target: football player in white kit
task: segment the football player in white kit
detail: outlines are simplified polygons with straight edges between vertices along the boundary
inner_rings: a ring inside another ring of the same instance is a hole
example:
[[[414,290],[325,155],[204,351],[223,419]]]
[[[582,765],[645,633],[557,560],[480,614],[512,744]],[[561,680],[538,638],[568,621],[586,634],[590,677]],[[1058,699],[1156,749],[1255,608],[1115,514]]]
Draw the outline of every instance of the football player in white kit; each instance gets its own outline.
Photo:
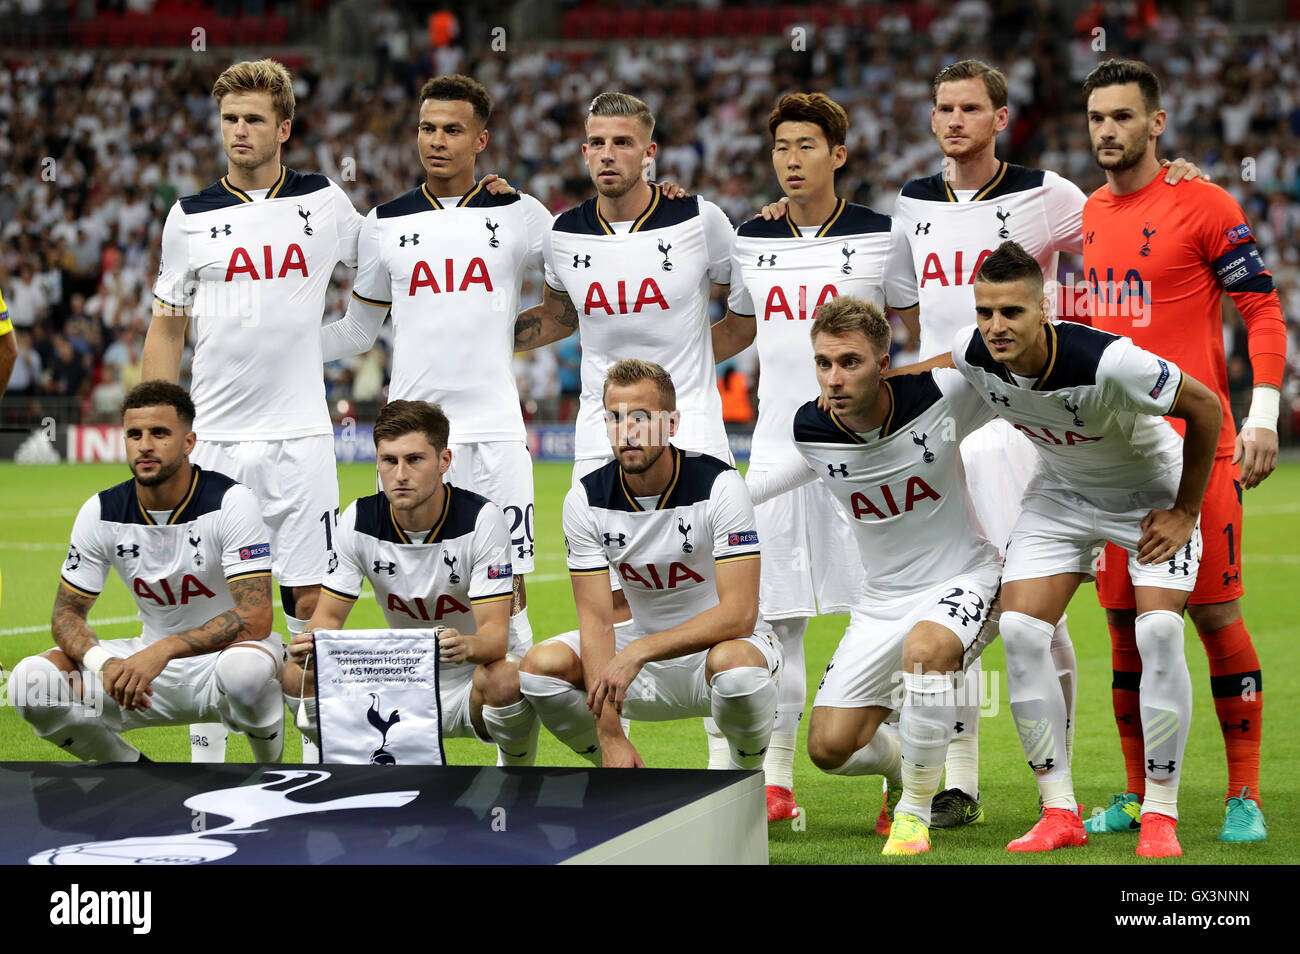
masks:
[[[1078,586],[1094,575],[1094,565],[1107,540],[1126,550],[1137,601],[1136,634],[1145,672],[1139,689],[1148,776],[1137,855],[1144,857],[1177,857],[1177,793],[1192,708],[1191,684],[1183,649],[1183,608],[1195,584],[1200,554],[1199,511],[1214,460],[1222,412],[1216,395],[1170,362],[1137,347],[1131,340],[1070,322],[1052,323],[1038,260],[1010,240],[985,259],[975,286],[977,325],[957,331],[948,359],[972,384],[980,399],[1035,443],[1040,455],[1005,555],[1000,628],[1006,651],[1009,701],[1027,759],[1036,776],[1044,814],[1030,832],[1007,845],[1012,852],[1039,852],[1088,842],[1075,799],[1065,741],[1068,711],[1050,649],[1053,628]],[[1186,420],[1186,438],[1181,440],[1163,415]]]
[[[745,769],[760,768],[770,737],[778,689],[780,653],[770,630],[758,615],[759,541],[749,496],[737,471],[720,458],[685,452],[670,442],[679,424],[671,375],[655,363],[626,358],[608,369],[604,396],[608,438],[617,458],[582,478],[566,495],[563,526],[580,629],[535,645],[520,667],[520,685],[548,729],[575,752],[606,768],[643,766],[619,719],[658,721],[711,715],[727,741],[730,766]],[[617,571],[633,616],[634,630],[616,631],[609,570]]]
[[[791,204],[780,220],[754,219],[739,226],[733,241],[728,313],[712,330],[715,361],[725,360],[757,340],[760,367],[758,415],[751,446],[749,474],[775,470],[799,458],[790,436],[796,408],[819,394],[808,330],[817,308],[838,295],[854,295],[915,317],[916,290],[908,243],[888,217],[835,195],[835,171],[847,161],[848,118],[841,106],[822,93],[783,95],[769,116],[773,167]],[[847,613],[859,599],[865,583],[849,523],[825,486],[816,482],[755,506],[759,532],[766,552],[760,590],[761,612],[781,641],[785,671],[772,739],[765,765],[769,822],[798,815],[792,790],[795,741],[807,694],[803,642],[809,619],[818,613]]]
[[[126,730],[217,719],[246,735],[257,762],[278,762],[282,751],[284,711],[277,678],[283,657],[283,639],[272,631],[270,538],[252,491],[223,474],[192,465],[194,405],[185,390],[170,382],[148,381],[130,390],[123,403],[124,443],[133,479],[92,496],[78,511],[53,610],[52,631],[57,648],[19,661],[9,681],[10,700],[40,736],[82,760],[135,762],[144,756],[120,735]],[[113,568],[132,592],[143,626],[139,637],[100,641],[86,620]]]
[[[279,583],[289,633],[299,633],[314,608],[329,559],[339,504],[331,418],[326,407],[319,331],[331,274],[337,262],[354,265],[362,219],[340,187],[322,175],[299,173],[280,165],[281,148],[289,136],[295,106],[290,75],[277,61],[263,60],[238,63],[223,71],[214,85],[228,167],[227,175],[200,193],[178,199],[165,221],[152,320],[144,346],[144,377],[177,381],[189,319],[194,321],[193,397],[197,408],[195,462],[235,477],[255,492],[271,534],[273,574]],[[191,756],[198,762],[224,759],[225,735],[220,726],[194,726]]]
[[[452,421],[450,483],[475,489],[501,507],[510,522],[514,581],[510,649],[521,657],[533,643],[523,577],[534,570],[534,495],[532,465],[519,403],[501,402],[500,395],[518,393],[512,367],[514,325],[524,275],[541,269],[542,241],[553,218],[538,199],[509,190],[504,182],[475,179],[475,158],[488,144],[492,100],[486,88],[466,75],[445,75],[428,80],[420,91],[417,144],[426,179],[419,187],[370,211],[359,240],[357,277],[345,319],[321,328],[325,361],[370,350],[390,309],[394,321],[393,369],[388,398],[436,402]]]
[[[539,724],[530,704],[520,695],[517,662],[507,656],[507,633],[512,594],[512,546],[504,516],[494,502],[444,481],[453,459],[448,446],[450,426],[441,409],[426,402],[397,400],[384,406],[373,429],[382,492],[354,501],[341,516],[335,541],[338,563],[326,576],[320,601],[306,630],[292,641],[282,680],[287,704],[296,711],[303,710],[300,728],[314,736],[317,731],[313,668],[306,663],[312,653],[314,629],[342,629],[366,579],[371,583],[389,628],[439,628],[439,689],[444,737],[474,737],[497,745],[499,765],[531,765],[534,761]]]
[[[997,551],[980,532],[965,485],[959,442],[993,416],[958,373],[947,369],[883,379],[889,364],[890,325],[876,303],[842,295],[819,309],[810,333],[824,411],[814,399],[799,407],[790,426],[800,460],[746,478],[756,500],[817,477],[851,518],[852,533],[866,573],[863,594],[819,685],[810,725],[808,745],[811,760],[825,772],[842,775],[883,774],[900,794],[883,854],[916,854],[928,851],[931,802],[937,792],[957,703],[953,676],[977,658],[997,630],[990,618],[1002,570]],[[898,733],[878,731],[892,710],[899,711]]]
[[[619,359],[636,356],[667,368],[677,388],[681,424],[675,441],[681,449],[732,460],[723,423],[710,337],[709,305],[711,286],[729,286],[732,225],[718,206],[699,197],[683,197],[668,183],[656,189],[644,176],[658,149],[652,138],[655,119],[644,101],[626,94],[606,91],[591,101],[582,152],[598,195],[556,217],[544,243],[545,281],[543,302],[521,313],[516,324],[515,350],[527,350],[567,337],[577,328],[581,339],[580,394],[572,483],[613,460],[604,424],[602,396],[606,371]],[[706,720],[710,735],[710,766],[725,767],[729,758],[725,741]],[[619,580],[611,574],[617,625],[630,626],[630,617]]]

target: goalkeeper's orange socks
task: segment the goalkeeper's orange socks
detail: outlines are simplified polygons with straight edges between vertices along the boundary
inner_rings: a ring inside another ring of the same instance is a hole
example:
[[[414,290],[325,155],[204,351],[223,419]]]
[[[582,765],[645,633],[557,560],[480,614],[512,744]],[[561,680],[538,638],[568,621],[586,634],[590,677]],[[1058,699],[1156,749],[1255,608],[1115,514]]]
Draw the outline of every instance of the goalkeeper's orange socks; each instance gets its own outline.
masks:
[[[1216,713],[1224,739],[1228,766],[1228,797],[1239,796],[1244,788],[1249,788],[1249,797],[1262,807],[1259,790],[1260,743],[1262,732],[1262,687],[1260,663],[1243,620],[1238,620],[1216,631],[1198,633],[1208,655],[1212,692]]]

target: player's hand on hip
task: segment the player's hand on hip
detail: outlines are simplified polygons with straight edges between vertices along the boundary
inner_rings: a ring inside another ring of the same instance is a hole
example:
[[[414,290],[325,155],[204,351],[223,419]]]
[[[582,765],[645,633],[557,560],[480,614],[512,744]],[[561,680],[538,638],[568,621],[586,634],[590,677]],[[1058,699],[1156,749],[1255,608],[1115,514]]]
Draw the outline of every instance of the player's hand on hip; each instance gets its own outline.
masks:
[[[1139,563],[1145,565],[1163,562],[1172,558],[1190,540],[1195,527],[1197,515],[1174,510],[1153,509],[1141,522],[1143,533],[1139,542],[1137,558]]]
[[[438,634],[439,661],[445,663],[458,663],[465,662],[470,654],[469,637],[455,629],[449,627],[441,630]]]
[[[625,738],[617,740],[610,740],[602,742],[602,767],[609,768],[646,768],[645,763],[631,742]]]
[[[1279,452],[1279,441],[1277,433],[1268,429],[1246,425],[1237,436],[1233,463],[1240,462],[1241,481],[1243,489],[1251,489],[1259,485],[1273,472],[1277,465]]]
[[[500,195],[515,194],[517,191],[506,179],[494,173],[489,173],[483,177],[484,186],[489,193],[493,195]]]
[[[612,658],[603,670],[595,686],[590,689],[588,695],[588,707],[596,719],[600,720],[605,704],[612,704],[620,717],[629,686],[635,679],[643,665],[641,661],[632,651],[632,647],[627,647]]]
[[[769,221],[778,220],[784,217],[786,213],[789,201],[788,197],[784,196],[774,202],[766,205],[753,217],[757,218],[761,216],[764,219]]]
[[[1207,182],[1211,181],[1210,175],[1202,171],[1193,163],[1180,157],[1171,162],[1167,159],[1161,159],[1161,165],[1164,171],[1166,182],[1170,184],[1175,184],[1185,179],[1203,179]]]

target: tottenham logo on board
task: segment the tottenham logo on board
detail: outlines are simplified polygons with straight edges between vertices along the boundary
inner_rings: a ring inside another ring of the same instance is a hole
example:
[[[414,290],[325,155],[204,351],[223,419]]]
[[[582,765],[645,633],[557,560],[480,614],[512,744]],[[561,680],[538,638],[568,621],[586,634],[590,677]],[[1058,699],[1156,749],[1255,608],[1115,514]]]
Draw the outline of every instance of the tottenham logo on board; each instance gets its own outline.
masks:
[[[265,822],[306,814],[355,809],[394,809],[406,806],[420,795],[418,790],[371,793],[314,802],[295,801],[290,795],[328,780],[332,773],[318,770],[264,771],[263,775],[271,780],[252,785],[246,784],[199,793],[182,802],[191,813],[230,818],[230,823],[203,831],[80,843],[44,850],[27,859],[30,865],[174,865],[199,864],[221,860],[235,853],[240,845],[222,836],[256,834],[267,830]]]
[[[303,231],[305,235],[310,236],[314,234],[309,222],[311,212],[304,210],[302,206],[298,204],[297,209],[298,214],[303,220]]]
[[[668,251],[672,248],[671,244],[666,245],[662,239],[658,240],[658,251],[664,256],[664,260],[661,264],[662,271],[672,271],[673,266],[668,257]]]
[[[367,721],[381,733],[381,744],[370,756],[370,764],[383,765],[397,765],[397,759],[387,750],[387,736],[392,726],[400,721],[399,709],[394,708],[386,718],[381,715],[379,709],[379,697],[377,693],[368,693],[372,701],[367,713]]]

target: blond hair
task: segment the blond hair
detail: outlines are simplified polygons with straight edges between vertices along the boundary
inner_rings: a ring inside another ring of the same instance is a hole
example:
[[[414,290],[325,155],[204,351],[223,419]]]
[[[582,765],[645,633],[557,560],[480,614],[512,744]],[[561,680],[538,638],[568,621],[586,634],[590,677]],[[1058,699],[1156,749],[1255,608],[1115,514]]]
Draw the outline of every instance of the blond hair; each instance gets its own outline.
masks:
[[[669,374],[663,367],[653,362],[630,358],[620,360],[610,367],[607,373],[602,393],[606,393],[610,386],[624,386],[634,384],[647,380],[652,381],[658,389],[662,410],[672,411],[676,409],[676,396],[675,387]]]
[[[214,84],[212,94],[219,107],[223,98],[230,94],[261,92],[269,94],[278,122],[294,119],[295,101],[291,76],[286,68],[277,61],[268,58],[255,61],[244,61],[232,65],[222,72]]]
[[[645,128],[648,135],[653,135],[655,119],[647,104],[642,100],[629,94],[617,92],[605,92],[596,96],[589,106],[588,119],[594,116],[628,116],[636,118]]]

